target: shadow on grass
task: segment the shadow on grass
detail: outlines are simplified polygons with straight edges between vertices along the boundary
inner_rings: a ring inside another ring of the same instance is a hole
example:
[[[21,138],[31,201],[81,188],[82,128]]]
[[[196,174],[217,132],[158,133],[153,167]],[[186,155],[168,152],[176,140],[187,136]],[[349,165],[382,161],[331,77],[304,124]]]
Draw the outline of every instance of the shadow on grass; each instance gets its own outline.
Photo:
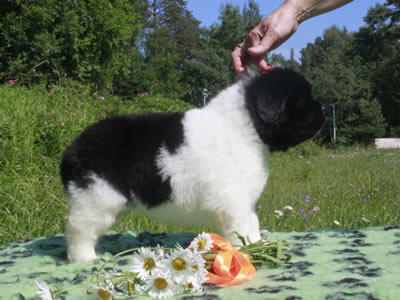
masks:
[[[195,236],[195,234],[183,232],[179,233],[152,233],[148,232],[136,233],[135,232],[119,233],[112,232],[100,237],[96,247],[96,251],[97,255],[102,256],[107,253],[115,255],[126,250],[143,247],[156,247],[175,248],[177,244],[181,245],[184,249],[188,246]],[[51,257],[60,262],[64,261],[67,262],[67,254],[66,241],[64,235],[57,235],[49,237],[23,241],[16,243],[9,244],[10,247],[15,247],[16,244],[20,243],[23,247],[27,249],[26,256],[30,256],[34,255]]]

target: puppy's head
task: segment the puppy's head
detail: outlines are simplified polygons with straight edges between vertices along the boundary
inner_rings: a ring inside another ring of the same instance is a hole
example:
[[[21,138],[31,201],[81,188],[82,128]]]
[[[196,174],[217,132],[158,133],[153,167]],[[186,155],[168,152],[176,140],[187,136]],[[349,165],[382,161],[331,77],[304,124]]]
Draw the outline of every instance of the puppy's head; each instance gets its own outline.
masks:
[[[246,103],[255,127],[263,142],[268,145],[271,151],[285,151],[294,146],[312,137],[320,130],[325,120],[323,104],[312,99],[311,90],[311,86],[307,80],[299,74],[293,71],[286,69],[276,68],[271,70],[266,74],[258,75],[250,79],[244,86]]]

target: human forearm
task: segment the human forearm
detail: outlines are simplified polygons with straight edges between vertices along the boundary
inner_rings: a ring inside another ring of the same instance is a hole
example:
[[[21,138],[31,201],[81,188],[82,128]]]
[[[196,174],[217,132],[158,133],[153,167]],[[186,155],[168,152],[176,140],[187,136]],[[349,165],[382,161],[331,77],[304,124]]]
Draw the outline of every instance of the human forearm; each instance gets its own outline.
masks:
[[[286,0],[284,5],[288,5],[294,8],[296,12],[296,18],[299,24],[300,23],[308,19],[321,14],[328,12],[344,5],[354,0]]]

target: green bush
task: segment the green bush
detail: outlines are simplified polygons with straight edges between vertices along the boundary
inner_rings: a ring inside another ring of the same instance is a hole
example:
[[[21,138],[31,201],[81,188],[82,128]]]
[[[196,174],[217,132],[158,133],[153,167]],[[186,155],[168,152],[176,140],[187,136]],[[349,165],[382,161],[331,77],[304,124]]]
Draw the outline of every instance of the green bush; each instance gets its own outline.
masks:
[[[126,62],[129,58],[130,49],[126,43],[135,40],[141,28],[140,21],[141,16],[135,12],[132,2],[127,0],[111,1],[107,0],[67,1],[44,0],[40,1],[30,0],[26,1],[2,1],[0,13],[0,84],[10,79],[17,79],[31,83],[58,81],[69,79],[85,81],[97,86],[103,90],[111,88],[112,80],[119,74],[126,72],[125,68]]]
[[[15,82],[0,86],[0,216],[1,220],[0,229],[0,245],[13,240],[52,234],[63,231],[66,204],[64,199],[62,186],[59,176],[59,163],[63,152],[72,139],[87,126],[101,119],[118,114],[151,112],[160,111],[182,111],[192,107],[181,100],[170,100],[160,96],[140,95],[131,100],[122,100],[117,97],[95,93],[88,87],[76,82],[70,82],[65,86],[35,86],[31,88],[23,87]]]
[[[298,157],[306,158],[319,155],[323,149],[313,141],[312,140],[308,140],[308,141],[302,143],[294,147],[289,150],[289,154]]]

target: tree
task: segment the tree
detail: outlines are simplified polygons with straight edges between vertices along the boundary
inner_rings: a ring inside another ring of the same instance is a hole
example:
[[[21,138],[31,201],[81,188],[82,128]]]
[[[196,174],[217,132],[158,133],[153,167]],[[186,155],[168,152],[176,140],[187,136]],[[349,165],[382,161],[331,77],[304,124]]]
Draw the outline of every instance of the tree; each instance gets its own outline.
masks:
[[[240,7],[229,3],[222,6],[219,18],[219,22],[210,27],[209,37],[210,35],[209,45],[215,49],[219,49],[218,52],[222,54],[230,75],[230,82],[233,82],[238,78],[234,72],[231,60],[231,53],[236,46],[245,40],[249,31],[261,22],[262,18],[257,3],[253,0],[249,0],[247,5],[245,5],[240,11]]]
[[[353,36],[347,32],[346,28],[340,29],[335,26],[324,31],[323,37],[318,37],[314,44],[308,44],[306,48],[301,51],[302,55],[301,59],[302,63],[301,67],[304,74],[311,82],[313,86],[313,94],[316,99],[323,102],[329,108],[335,106],[337,130],[337,141],[342,144],[364,143],[365,144],[371,143],[375,137],[381,136],[384,132],[384,121],[381,111],[381,106],[371,94],[371,84],[361,76],[358,75],[364,71],[363,67],[359,62],[351,57],[347,56],[349,47],[351,48]],[[322,141],[327,142],[331,140],[332,126],[327,126],[322,132]],[[329,110],[327,124],[332,125],[332,111]]]
[[[296,60],[294,57],[294,49],[291,49],[290,58],[288,61],[282,54],[273,54],[269,56],[267,60],[269,64],[273,65],[274,66],[280,66],[282,67],[291,69],[297,72],[300,72],[300,65]]]
[[[224,50],[220,48],[208,47],[206,41],[201,48],[191,50],[192,56],[187,58],[183,67],[183,71],[186,85],[186,89],[185,100],[195,105],[199,106],[203,106],[203,90],[207,89],[208,98],[215,96],[220,91],[230,84],[231,76],[224,57]]]
[[[199,47],[200,41],[200,36],[199,23],[186,8],[186,1],[182,0],[149,0],[146,5],[142,5],[146,10],[143,21],[144,26],[138,46],[142,55],[143,65],[144,69],[141,78],[145,89],[154,93],[161,93],[170,97],[177,97],[184,98],[186,85],[182,70],[186,59],[191,56],[191,50]]]
[[[135,40],[140,28],[139,17],[133,13],[133,7],[128,0],[115,1],[107,0],[65,1],[45,0],[41,1],[30,0],[26,1],[5,1],[0,12],[0,82],[12,78],[24,82],[59,81],[65,78],[89,82],[101,89],[110,89],[113,78],[124,66],[129,50],[126,43]]]
[[[377,5],[369,10],[367,15],[364,19],[366,24],[355,34],[353,43],[348,55],[356,58],[362,65],[366,66],[360,76],[371,83],[372,87],[372,96],[377,99],[382,108],[382,112],[387,123],[386,127],[387,135],[392,136],[400,136],[400,120],[398,116],[400,115],[400,39],[400,2],[397,0],[389,0],[383,5]]]

